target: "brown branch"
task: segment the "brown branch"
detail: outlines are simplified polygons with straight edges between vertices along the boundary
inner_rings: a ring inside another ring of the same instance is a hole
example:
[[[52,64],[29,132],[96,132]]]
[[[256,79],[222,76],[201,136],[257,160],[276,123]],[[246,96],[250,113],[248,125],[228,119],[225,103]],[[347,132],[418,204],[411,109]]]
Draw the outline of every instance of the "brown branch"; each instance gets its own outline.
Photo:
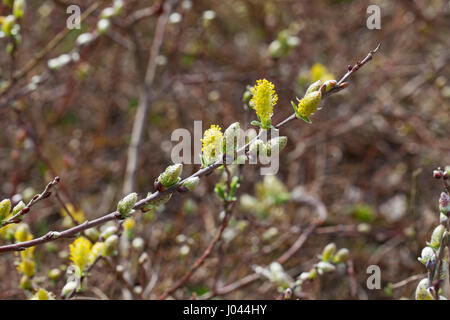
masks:
[[[428,275],[425,273],[423,274],[419,274],[411,276],[403,280],[398,282],[391,285],[391,289],[397,289],[406,285],[412,282],[422,279]]]
[[[59,183],[60,179],[59,177],[55,177],[54,180],[47,184],[45,188],[42,193],[38,194],[35,195],[24,208],[9,219],[0,223],[0,228],[5,226],[6,225],[10,224],[19,223],[21,222],[24,215],[28,213],[33,205],[42,200],[47,198],[51,195],[51,191],[50,191],[55,185]]]

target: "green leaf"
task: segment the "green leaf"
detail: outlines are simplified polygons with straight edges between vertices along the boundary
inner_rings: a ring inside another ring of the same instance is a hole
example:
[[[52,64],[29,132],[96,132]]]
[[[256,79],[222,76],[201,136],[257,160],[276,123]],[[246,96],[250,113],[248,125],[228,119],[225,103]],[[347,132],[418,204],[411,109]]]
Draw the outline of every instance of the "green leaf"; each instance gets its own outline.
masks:
[[[251,125],[253,125],[257,126],[262,127],[262,125],[259,121],[255,120],[253,120],[252,122],[251,120]]]

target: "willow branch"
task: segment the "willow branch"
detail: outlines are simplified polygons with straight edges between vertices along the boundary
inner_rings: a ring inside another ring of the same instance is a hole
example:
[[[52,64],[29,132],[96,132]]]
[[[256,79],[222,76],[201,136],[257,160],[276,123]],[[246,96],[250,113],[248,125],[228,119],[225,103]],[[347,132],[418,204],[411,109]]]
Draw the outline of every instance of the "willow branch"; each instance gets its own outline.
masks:
[[[17,223],[21,222],[24,215],[28,213],[33,205],[42,200],[47,198],[51,195],[51,191],[50,190],[59,183],[60,179],[59,177],[55,177],[54,180],[47,184],[45,188],[42,193],[38,194],[35,195],[24,208],[14,215],[9,219],[0,223],[0,228],[6,225],[11,224]]]
[[[75,227],[60,232],[52,231],[41,237],[28,241],[8,245],[0,246],[0,253],[5,252],[18,251],[25,250],[26,248],[53,241],[59,238],[70,238],[83,231],[88,229],[105,223],[112,220],[121,220],[122,218],[119,212],[115,211],[91,221],[87,221]],[[178,183],[164,191],[158,191],[139,201],[133,207],[134,210],[139,210],[143,208],[147,205],[169,194],[173,194],[186,180],[192,177],[201,177],[213,171],[222,165],[224,159],[221,159],[210,166],[200,169],[190,176],[182,180]],[[367,62],[371,60],[373,55],[379,47],[379,44],[376,49],[370,52],[366,58],[358,64],[360,65],[357,70]],[[275,126],[276,128],[280,128],[295,118],[295,113]],[[342,79],[347,80],[355,71],[348,71],[338,83],[340,87],[344,83]],[[239,155],[247,149],[251,141],[237,150]]]

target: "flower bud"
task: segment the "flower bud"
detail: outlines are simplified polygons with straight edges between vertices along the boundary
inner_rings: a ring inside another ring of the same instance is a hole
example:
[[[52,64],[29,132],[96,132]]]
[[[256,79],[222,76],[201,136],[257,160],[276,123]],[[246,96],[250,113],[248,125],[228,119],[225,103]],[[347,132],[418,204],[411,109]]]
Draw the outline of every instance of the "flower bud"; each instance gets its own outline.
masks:
[[[14,234],[14,237],[17,242],[23,242],[29,240],[29,239],[31,236],[28,225],[24,223],[20,223],[22,224],[19,224]]]
[[[317,81],[311,84],[308,88],[305,94],[306,95],[313,92],[318,91],[322,85],[322,81],[321,80],[317,80]]]
[[[348,259],[349,255],[349,250],[346,248],[341,248],[335,255],[333,259],[333,262],[336,263],[342,263],[346,261]]]
[[[297,107],[296,114],[299,119],[302,115],[303,117],[307,117],[317,110],[319,106],[321,101],[322,93],[321,91],[315,91],[305,95],[299,102]]]
[[[256,207],[258,202],[256,198],[247,194],[243,194],[240,198],[240,205],[244,211],[251,211],[255,210]]]
[[[328,262],[322,261],[316,265],[317,269],[317,272],[321,275],[325,273],[331,272],[335,270],[337,268],[332,264]]]
[[[106,246],[104,242],[96,242],[92,247],[89,253],[88,258],[88,264],[91,265],[100,257],[101,257],[105,249],[105,245]]]
[[[186,188],[188,192],[189,191],[193,191],[196,188],[199,183],[200,180],[199,177],[191,177],[187,179],[182,183],[182,187]]]
[[[128,217],[134,212],[133,208],[137,200],[137,194],[135,193],[131,193],[125,197],[118,203],[117,210],[122,216],[123,218]]]
[[[12,213],[12,215],[14,215],[18,213],[23,210],[26,206],[24,202],[22,201],[21,201],[15,206],[14,207]],[[1,221],[1,217],[0,219]]]
[[[94,37],[92,33],[90,33],[86,32],[79,35],[76,40],[76,45],[81,46],[87,45],[88,44],[94,40]]]
[[[16,17],[13,15],[8,15],[8,16],[4,18],[2,25],[2,30],[7,36],[11,36],[12,35],[12,31],[16,21]]]
[[[321,257],[322,261],[328,262],[329,261],[332,259],[334,254],[336,250],[336,245],[333,243],[329,243],[323,250],[322,255]]]
[[[431,237],[431,241],[428,243],[427,241],[427,245],[428,245],[434,249],[438,249],[440,246],[441,241],[444,234],[445,228],[444,226],[440,224],[440,225],[435,228],[433,232]]]
[[[23,17],[25,11],[26,5],[26,4],[25,0],[14,0],[13,9],[13,15],[18,19]]]
[[[429,286],[430,288],[429,282],[427,278],[423,278],[419,283],[416,289],[415,295],[415,299],[418,300],[434,300],[434,298],[432,294],[430,293]]]
[[[5,199],[0,202],[0,221],[4,220],[9,214],[11,210],[11,203],[9,199]]]
[[[440,196],[439,203],[439,208],[442,213],[446,215],[448,215],[450,212],[450,196],[445,193],[446,192],[442,192]]]
[[[233,156],[239,142],[240,134],[240,126],[239,122],[236,122],[232,124],[225,130],[223,137],[223,152],[227,154]]]
[[[181,179],[179,176],[181,175],[183,166],[182,164],[175,164],[166,168],[164,172],[160,174],[157,180],[158,182],[162,184],[163,187],[168,188],[179,182]]]

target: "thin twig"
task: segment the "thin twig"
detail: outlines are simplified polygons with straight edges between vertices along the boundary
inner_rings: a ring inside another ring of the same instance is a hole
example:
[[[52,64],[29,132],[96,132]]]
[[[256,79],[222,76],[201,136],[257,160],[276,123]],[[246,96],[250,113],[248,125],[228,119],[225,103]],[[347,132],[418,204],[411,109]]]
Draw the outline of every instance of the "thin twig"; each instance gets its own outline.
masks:
[[[140,88],[139,104],[136,113],[132,131],[130,144],[128,150],[126,171],[123,188],[123,194],[128,194],[135,189],[136,179],[136,175],[138,163],[139,150],[147,118],[147,114],[150,106],[150,94],[155,76],[157,64],[156,61],[160,51],[169,16],[174,3],[171,1],[167,1],[163,7],[163,13],[159,16],[152,45],[150,50],[150,54],[146,72],[143,79],[141,80],[142,84]],[[145,68],[140,62],[140,59],[137,59],[137,65],[139,71]],[[139,54],[138,46],[136,46],[136,53]]]
[[[90,228],[100,225],[112,220],[118,220],[123,219],[118,211],[114,211],[94,220],[85,222],[75,227],[59,232],[51,231],[41,237],[28,241],[8,245],[0,246],[0,252],[20,251],[30,247],[42,244],[60,238],[67,238],[72,237],[78,233]],[[200,169],[190,176],[184,179],[170,188],[164,191],[157,191],[136,203],[133,208],[135,210],[139,210],[143,208],[147,205],[169,194],[173,193],[188,179],[192,177],[201,177],[213,171],[222,165],[225,159],[221,159],[210,166]],[[279,128],[286,124],[291,117],[295,118],[295,114],[293,114],[275,127]],[[247,149],[251,141],[237,150],[238,155],[242,153]],[[373,50],[369,55],[374,52]]]

